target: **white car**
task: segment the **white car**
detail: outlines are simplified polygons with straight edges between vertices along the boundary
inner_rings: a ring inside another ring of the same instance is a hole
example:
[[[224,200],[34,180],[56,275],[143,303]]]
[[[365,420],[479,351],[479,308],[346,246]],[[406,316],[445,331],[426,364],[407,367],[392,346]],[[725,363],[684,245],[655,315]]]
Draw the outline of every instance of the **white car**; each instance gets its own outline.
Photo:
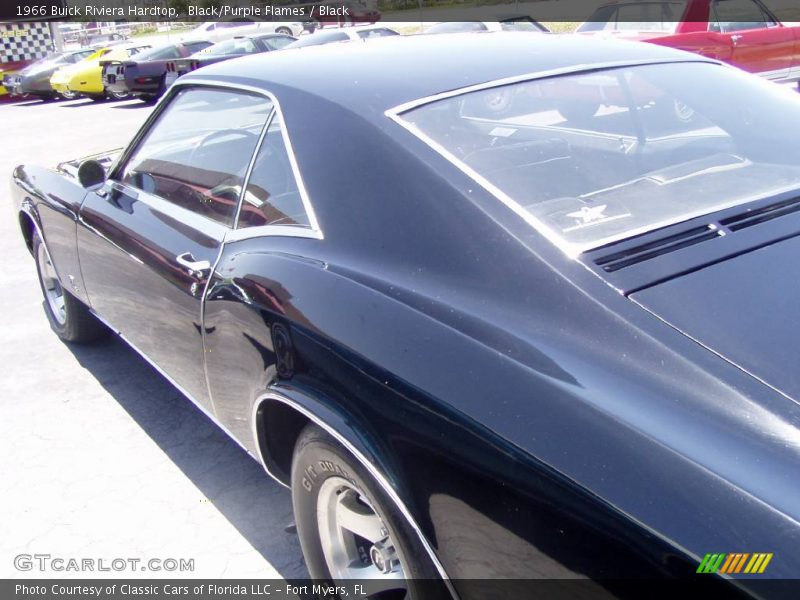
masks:
[[[397,31],[382,25],[367,25],[365,26],[360,26],[321,31],[317,31],[310,35],[301,38],[286,47],[288,49],[308,46],[321,45],[331,43],[349,41],[364,41],[374,38],[400,35]]]
[[[221,22],[207,22],[200,25],[183,36],[186,39],[205,39],[215,42],[223,41],[237,37],[260,33],[275,33],[296,36],[303,32],[303,24],[299,22],[261,21],[225,21]]]

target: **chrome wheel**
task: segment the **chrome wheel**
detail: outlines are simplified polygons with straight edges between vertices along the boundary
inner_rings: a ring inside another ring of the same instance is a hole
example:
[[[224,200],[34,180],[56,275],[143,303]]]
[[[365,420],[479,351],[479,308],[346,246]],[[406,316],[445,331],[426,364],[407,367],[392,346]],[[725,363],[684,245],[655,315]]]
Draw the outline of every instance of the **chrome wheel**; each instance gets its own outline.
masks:
[[[66,322],[66,311],[64,293],[54,267],[47,251],[43,243],[40,243],[38,247],[37,265],[38,267],[45,299],[54,318],[59,325],[63,326]]]
[[[329,477],[321,486],[317,500],[317,516],[321,545],[331,577],[335,580],[356,578],[373,580],[368,589],[370,594],[392,591],[402,597],[407,591],[404,569],[385,525],[371,505],[351,482],[341,477]]]
[[[79,96],[76,92],[69,90],[71,91],[65,91],[61,92],[61,96],[66,100],[73,100],[77,98]]]

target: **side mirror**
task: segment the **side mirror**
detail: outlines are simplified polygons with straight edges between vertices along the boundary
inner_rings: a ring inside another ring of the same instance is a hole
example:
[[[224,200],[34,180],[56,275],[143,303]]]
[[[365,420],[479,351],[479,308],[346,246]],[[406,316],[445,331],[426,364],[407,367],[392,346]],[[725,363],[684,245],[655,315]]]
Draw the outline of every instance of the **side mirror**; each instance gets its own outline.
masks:
[[[77,175],[79,183],[85,188],[91,188],[99,185],[105,182],[106,178],[106,172],[104,167],[98,161],[89,159],[81,163],[78,169]]]

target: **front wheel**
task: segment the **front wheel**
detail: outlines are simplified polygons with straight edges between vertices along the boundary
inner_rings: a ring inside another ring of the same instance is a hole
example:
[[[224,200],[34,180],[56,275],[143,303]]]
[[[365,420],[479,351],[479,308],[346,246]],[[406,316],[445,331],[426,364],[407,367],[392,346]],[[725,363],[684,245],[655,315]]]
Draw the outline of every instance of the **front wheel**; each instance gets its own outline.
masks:
[[[296,445],[292,467],[292,497],[298,535],[310,575],[316,579],[339,581],[351,579],[370,579],[368,591],[371,596],[383,598],[446,598],[438,574],[417,535],[397,508],[364,467],[327,433],[315,425],[309,425],[302,432]]]
[[[108,331],[91,313],[87,306],[64,289],[61,284],[48,251],[37,231],[33,236],[33,252],[40,284],[44,298],[44,309],[51,327],[58,337],[67,342],[86,343],[94,341],[106,335]]]

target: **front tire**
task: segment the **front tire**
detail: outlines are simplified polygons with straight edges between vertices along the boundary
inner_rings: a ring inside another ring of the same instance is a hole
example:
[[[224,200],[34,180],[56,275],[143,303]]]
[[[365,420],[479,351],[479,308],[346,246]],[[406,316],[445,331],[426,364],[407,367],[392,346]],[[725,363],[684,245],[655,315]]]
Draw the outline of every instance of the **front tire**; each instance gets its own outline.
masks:
[[[292,466],[291,481],[293,505],[299,539],[310,575],[313,579],[340,581],[357,578],[371,580],[367,592],[376,597],[424,599],[446,597],[439,575],[414,531],[391,500],[363,466],[331,436],[315,425],[309,425],[303,430],[296,444]]]
[[[51,327],[61,340],[68,342],[79,343],[90,343],[107,335],[108,331],[91,313],[88,307],[62,287],[46,247],[37,232],[33,233],[32,247],[40,284],[44,298],[44,309]]]

